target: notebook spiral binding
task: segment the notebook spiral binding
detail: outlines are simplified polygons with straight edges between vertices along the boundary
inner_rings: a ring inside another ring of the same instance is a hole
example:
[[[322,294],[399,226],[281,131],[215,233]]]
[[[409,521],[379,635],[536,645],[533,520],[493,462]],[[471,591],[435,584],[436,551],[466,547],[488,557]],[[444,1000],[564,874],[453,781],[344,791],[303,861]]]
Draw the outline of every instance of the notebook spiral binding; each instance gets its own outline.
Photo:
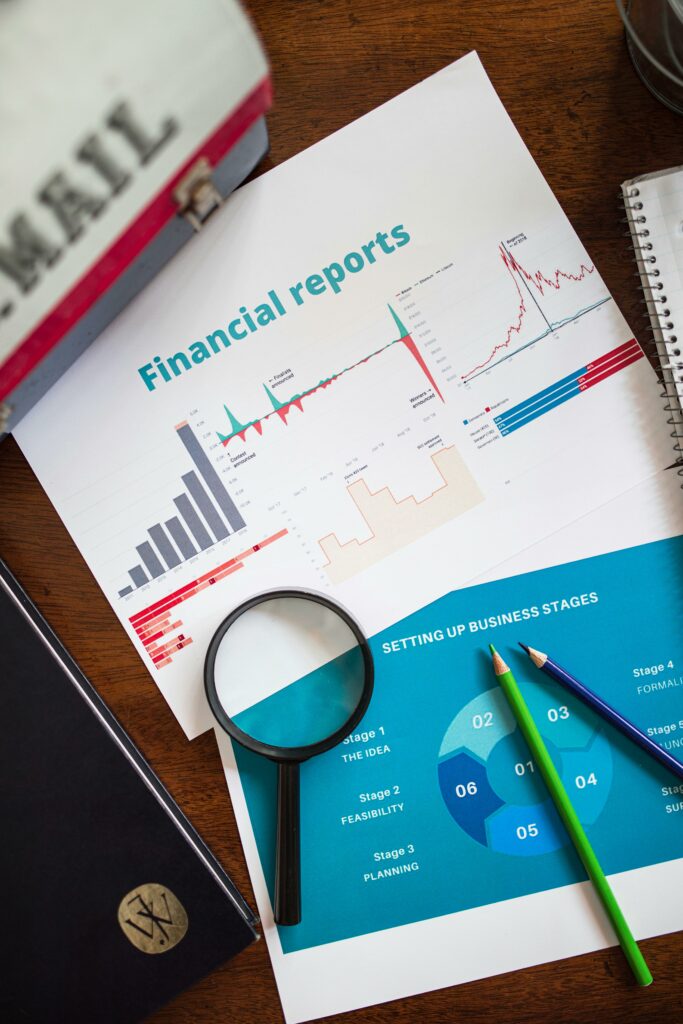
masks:
[[[651,363],[655,365],[659,380],[663,388],[661,394],[675,454],[675,463],[678,467],[677,472],[683,489],[683,415],[676,384],[683,382],[683,343],[674,332],[676,328],[672,321],[664,320],[663,329],[660,325],[661,318],[670,316],[665,288],[660,271],[656,266],[657,260],[647,224],[647,217],[638,187],[632,184],[626,195],[619,193],[626,216],[621,219],[629,228],[624,234],[630,238],[637,270],[635,275],[639,278],[642,287],[643,325],[649,339],[643,347]]]

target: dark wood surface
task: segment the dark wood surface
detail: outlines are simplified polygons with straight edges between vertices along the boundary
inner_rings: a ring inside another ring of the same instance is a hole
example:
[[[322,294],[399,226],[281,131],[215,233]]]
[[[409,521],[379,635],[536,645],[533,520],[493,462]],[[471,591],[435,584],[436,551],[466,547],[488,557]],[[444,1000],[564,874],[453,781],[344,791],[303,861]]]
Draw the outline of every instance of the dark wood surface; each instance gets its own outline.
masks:
[[[641,85],[630,65],[615,5],[607,0],[536,0],[477,2],[461,0],[332,0],[251,0],[249,6],[271,57],[276,101],[269,119],[272,148],[260,171],[284,160],[469,51],[477,48],[496,88],[528,146],[633,327],[640,327],[634,269],[618,206],[618,187],[623,178],[683,162],[683,120],[659,105]],[[0,444],[0,552],[185,810],[247,895],[251,890],[213,735],[188,743],[12,438]],[[636,990],[618,948],[359,1011],[351,1016],[355,1022],[449,1021],[563,1024],[681,1020],[683,1000],[683,933],[650,940],[642,944],[656,979],[650,990]],[[219,1021],[264,1024],[283,1020],[265,944],[260,942],[155,1015],[154,1024],[214,1024]]]

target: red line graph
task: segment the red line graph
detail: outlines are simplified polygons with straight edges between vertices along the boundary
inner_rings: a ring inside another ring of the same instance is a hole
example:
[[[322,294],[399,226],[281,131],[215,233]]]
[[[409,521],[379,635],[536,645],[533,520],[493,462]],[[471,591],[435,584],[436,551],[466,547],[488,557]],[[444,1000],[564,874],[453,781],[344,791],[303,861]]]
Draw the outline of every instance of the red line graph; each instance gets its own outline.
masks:
[[[514,337],[520,334],[525,316],[528,311],[523,290],[520,285],[520,279],[536,289],[543,297],[547,288],[559,291],[563,281],[580,282],[595,271],[595,265],[581,263],[576,274],[557,269],[552,273],[551,277],[546,277],[541,270],[531,273],[501,244],[499,248],[499,254],[515,287],[519,302],[516,320],[508,327],[505,340],[496,345],[485,360],[460,377],[463,381],[490,364],[499,352],[506,350],[510,345]]]

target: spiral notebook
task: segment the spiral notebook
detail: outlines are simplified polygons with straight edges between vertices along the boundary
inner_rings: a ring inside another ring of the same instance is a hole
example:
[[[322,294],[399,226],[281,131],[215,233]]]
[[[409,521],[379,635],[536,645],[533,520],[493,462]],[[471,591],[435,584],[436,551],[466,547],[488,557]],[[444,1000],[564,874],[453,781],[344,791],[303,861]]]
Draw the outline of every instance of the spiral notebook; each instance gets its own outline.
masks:
[[[683,166],[632,178],[622,184],[622,193],[652,334],[652,342],[660,363],[664,398],[677,460],[683,464]]]

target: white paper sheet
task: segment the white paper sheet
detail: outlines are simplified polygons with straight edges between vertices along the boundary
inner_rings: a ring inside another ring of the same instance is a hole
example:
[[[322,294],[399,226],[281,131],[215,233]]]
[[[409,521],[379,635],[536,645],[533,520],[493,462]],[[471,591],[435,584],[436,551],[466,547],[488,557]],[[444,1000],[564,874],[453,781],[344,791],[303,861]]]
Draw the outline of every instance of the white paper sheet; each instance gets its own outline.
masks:
[[[670,453],[655,378],[594,267],[500,103],[473,53],[238,191],[202,232],[114,322],[17,428],[15,436],[187,735],[190,739],[212,725],[202,686],[203,654],[224,614],[253,592],[282,585],[320,589],[347,606],[371,635],[666,466]]]

